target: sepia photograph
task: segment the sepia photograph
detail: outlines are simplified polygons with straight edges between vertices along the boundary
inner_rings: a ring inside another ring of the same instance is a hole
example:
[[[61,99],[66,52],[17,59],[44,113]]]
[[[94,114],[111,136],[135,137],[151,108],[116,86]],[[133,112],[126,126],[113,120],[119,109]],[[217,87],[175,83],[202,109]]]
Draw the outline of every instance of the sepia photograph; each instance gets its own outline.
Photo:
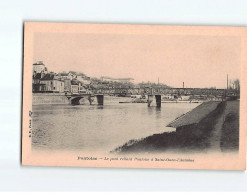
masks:
[[[123,0],[51,0],[33,1],[1,0],[0,5],[0,59],[1,63],[0,104],[0,191],[5,192],[95,192],[152,192],[224,192],[236,192],[247,191],[246,155],[247,147],[247,1],[208,0],[203,2],[196,0]]]
[[[241,70],[243,59],[242,52],[247,49],[243,47],[243,36],[246,40],[246,29],[230,27],[203,27],[148,25],[81,24],[65,23],[35,23],[29,22],[24,24],[24,33],[23,136],[22,163],[28,165],[118,167],[150,168],[229,169],[245,169],[245,131],[240,128],[240,95],[242,91]]]

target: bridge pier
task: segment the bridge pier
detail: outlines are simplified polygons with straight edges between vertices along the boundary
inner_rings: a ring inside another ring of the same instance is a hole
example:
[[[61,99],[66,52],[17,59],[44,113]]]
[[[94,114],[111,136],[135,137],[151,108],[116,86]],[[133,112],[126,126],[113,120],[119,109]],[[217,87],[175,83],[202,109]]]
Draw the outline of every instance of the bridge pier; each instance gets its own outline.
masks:
[[[153,102],[154,96],[155,96],[156,104],[157,107],[161,107],[161,95],[153,95],[148,95],[148,102],[147,100],[148,104],[148,107],[150,107],[152,102]]]
[[[98,105],[103,105],[104,101],[104,95],[96,95]]]
[[[148,95],[148,101],[147,99],[148,106],[149,108],[153,100],[153,95]]]
[[[92,104],[92,99],[90,94],[88,97],[88,99],[91,106]]]
[[[156,101],[156,105],[157,107],[161,107],[161,95],[155,95]]]

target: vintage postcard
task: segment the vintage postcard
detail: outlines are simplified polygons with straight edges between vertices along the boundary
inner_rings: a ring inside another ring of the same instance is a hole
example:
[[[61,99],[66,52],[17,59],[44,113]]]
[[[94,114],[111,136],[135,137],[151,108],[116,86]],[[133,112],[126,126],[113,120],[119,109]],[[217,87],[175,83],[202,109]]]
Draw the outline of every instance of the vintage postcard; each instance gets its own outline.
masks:
[[[22,165],[50,166],[111,167],[136,168],[202,169],[235,170],[246,170],[246,111],[247,105],[246,78],[247,52],[247,28],[243,27],[141,25],[100,24],[60,23],[25,22],[24,27],[23,101],[22,126]]]

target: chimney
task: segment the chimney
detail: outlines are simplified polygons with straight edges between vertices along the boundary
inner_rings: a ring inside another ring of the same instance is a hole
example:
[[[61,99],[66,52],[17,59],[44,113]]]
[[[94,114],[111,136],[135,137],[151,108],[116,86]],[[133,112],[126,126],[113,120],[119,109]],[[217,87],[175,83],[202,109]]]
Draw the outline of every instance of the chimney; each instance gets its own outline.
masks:
[[[228,90],[228,73],[227,75],[227,92]]]

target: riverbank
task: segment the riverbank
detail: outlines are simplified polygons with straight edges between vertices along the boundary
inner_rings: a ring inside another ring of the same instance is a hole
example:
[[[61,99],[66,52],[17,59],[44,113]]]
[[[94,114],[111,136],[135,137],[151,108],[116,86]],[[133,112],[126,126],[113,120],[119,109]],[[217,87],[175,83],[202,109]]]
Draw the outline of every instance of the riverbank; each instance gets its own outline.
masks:
[[[220,150],[224,152],[231,151],[238,151],[239,129],[239,101],[235,100],[236,101],[212,102],[205,102],[194,109],[171,122],[168,126],[176,128],[176,131],[157,134],[138,140],[131,140],[113,151],[118,153],[155,152],[173,151],[184,152],[204,152]]]
[[[224,121],[222,129],[223,133],[224,132],[221,137],[220,144],[221,149],[224,151],[234,151],[238,149],[239,147],[239,117],[240,105],[240,101],[236,100],[234,101],[227,101],[227,103],[224,115]]]

